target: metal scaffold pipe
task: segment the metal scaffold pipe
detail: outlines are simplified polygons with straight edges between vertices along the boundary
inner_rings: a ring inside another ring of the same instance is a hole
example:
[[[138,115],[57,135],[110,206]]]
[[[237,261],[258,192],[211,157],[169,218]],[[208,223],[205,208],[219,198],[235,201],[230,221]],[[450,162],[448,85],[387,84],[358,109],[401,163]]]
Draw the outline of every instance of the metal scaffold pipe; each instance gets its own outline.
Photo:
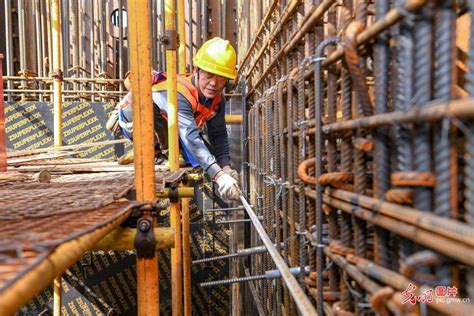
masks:
[[[296,304],[302,316],[303,315],[315,315],[316,311],[309,299],[305,294],[287,265],[276,248],[273,244],[261,223],[243,195],[241,193],[240,199],[257,232],[268,251],[274,263],[280,272],[284,281]]]
[[[61,68],[61,49],[60,42],[61,30],[60,15],[61,17],[59,0],[52,0],[52,4],[51,8],[52,12],[52,30],[53,62],[53,88],[54,92],[53,96],[54,110],[54,146],[62,146],[62,84],[63,76]]]
[[[183,236],[183,274],[184,296],[184,316],[192,316],[191,290],[191,251],[190,244],[191,240],[190,229],[190,206],[190,199],[186,198],[181,199],[182,209],[182,224],[183,228],[182,232]]]
[[[177,59],[176,8],[174,0],[165,0],[165,37],[168,39],[165,45],[166,51],[167,90],[168,126],[169,166],[171,171],[175,171],[179,170],[179,150],[178,127],[178,113],[177,90]],[[175,247],[171,251],[172,289],[172,312],[174,316],[179,316],[182,312],[182,258],[181,253],[182,249],[181,238],[181,228],[180,203],[171,203],[170,210],[170,221],[171,227],[175,229]]]
[[[150,202],[155,200],[155,181],[153,140],[154,136],[153,125],[153,114],[150,84],[151,80],[150,50],[149,43],[150,34],[149,27],[149,13],[145,2],[137,0],[130,0],[128,4],[130,58],[132,79],[133,101],[133,118],[134,126],[133,135],[134,143],[135,177],[136,196],[137,200]],[[138,315],[159,315],[158,257],[155,253],[152,258],[137,257]],[[150,216],[151,211],[144,211],[143,216]]]
[[[53,285],[54,294],[53,311],[53,315],[56,316],[60,316],[61,314],[61,309],[62,293],[62,289],[61,285],[62,281],[62,277],[61,276],[54,278]]]
[[[185,16],[185,0],[177,0],[178,8],[178,29],[179,41],[178,56],[179,74],[186,74],[186,39]]]

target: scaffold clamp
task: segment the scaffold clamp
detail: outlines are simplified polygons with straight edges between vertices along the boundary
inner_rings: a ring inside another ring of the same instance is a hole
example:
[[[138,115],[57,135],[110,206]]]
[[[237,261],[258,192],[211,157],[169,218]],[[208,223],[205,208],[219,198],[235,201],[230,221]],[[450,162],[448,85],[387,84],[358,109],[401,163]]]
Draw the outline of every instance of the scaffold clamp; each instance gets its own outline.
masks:
[[[137,252],[137,258],[153,258],[155,255],[155,248],[156,242],[153,229],[153,218],[150,216],[142,216],[137,223],[137,233],[135,237],[134,246]]]
[[[179,44],[179,38],[176,32],[176,30],[165,30],[164,35],[160,37],[160,43],[164,46],[166,50],[176,50]]]

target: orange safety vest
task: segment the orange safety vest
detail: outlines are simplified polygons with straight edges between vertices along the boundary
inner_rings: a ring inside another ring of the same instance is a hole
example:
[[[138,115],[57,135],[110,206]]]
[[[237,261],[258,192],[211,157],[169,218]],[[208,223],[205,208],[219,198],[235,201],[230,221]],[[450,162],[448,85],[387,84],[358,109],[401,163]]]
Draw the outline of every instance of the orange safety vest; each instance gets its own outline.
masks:
[[[215,116],[216,112],[219,110],[219,106],[221,101],[221,97],[220,93],[216,98],[214,98],[210,106],[208,107],[203,104],[199,102],[199,98],[198,91],[196,87],[191,81],[192,76],[178,75],[177,78],[177,87],[178,91],[191,105],[194,116],[195,122],[199,129],[205,122]],[[153,85],[152,91],[166,91],[167,85],[165,80]],[[165,119],[168,117],[162,114]]]

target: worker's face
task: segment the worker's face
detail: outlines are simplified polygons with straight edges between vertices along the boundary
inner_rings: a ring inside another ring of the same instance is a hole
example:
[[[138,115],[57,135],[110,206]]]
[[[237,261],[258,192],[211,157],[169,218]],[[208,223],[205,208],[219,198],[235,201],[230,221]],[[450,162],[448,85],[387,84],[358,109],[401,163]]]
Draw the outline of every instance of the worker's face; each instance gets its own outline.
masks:
[[[212,99],[219,95],[224,88],[228,80],[227,78],[214,74],[208,72],[201,69],[198,70],[199,74],[198,78],[198,86],[199,90],[204,97]]]

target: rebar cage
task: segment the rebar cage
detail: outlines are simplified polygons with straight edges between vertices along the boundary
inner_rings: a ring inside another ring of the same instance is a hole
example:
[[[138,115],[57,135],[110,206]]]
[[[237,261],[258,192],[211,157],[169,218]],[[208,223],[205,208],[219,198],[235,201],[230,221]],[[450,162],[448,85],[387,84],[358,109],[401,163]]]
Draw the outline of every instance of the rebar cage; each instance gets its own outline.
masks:
[[[283,255],[289,267],[300,267],[298,279],[318,308],[318,313],[399,313],[419,310],[420,304],[442,313],[471,314],[474,306],[468,303],[474,296],[472,235],[473,185],[473,140],[474,46],[473,24],[468,20],[474,9],[474,2],[442,1],[326,1],[319,1],[240,1],[238,5],[239,21],[239,78],[247,90],[247,130],[248,152],[244,158],[245,193],[255,207],[257,215],[264,216],[266,231]],[[295,314],[294,303],[282,281],[265,279],[254,282],[258,300],[264,313]],[[253,255],[247,264],[251,275],[260,275],[275,267],[267,253]],[[456,303],[450,306],[439,289],[452,287],[458,290]],[[251,227],[248,248],[261,245],[258,233]],[[309,265],[309,276],[303,271]]]

